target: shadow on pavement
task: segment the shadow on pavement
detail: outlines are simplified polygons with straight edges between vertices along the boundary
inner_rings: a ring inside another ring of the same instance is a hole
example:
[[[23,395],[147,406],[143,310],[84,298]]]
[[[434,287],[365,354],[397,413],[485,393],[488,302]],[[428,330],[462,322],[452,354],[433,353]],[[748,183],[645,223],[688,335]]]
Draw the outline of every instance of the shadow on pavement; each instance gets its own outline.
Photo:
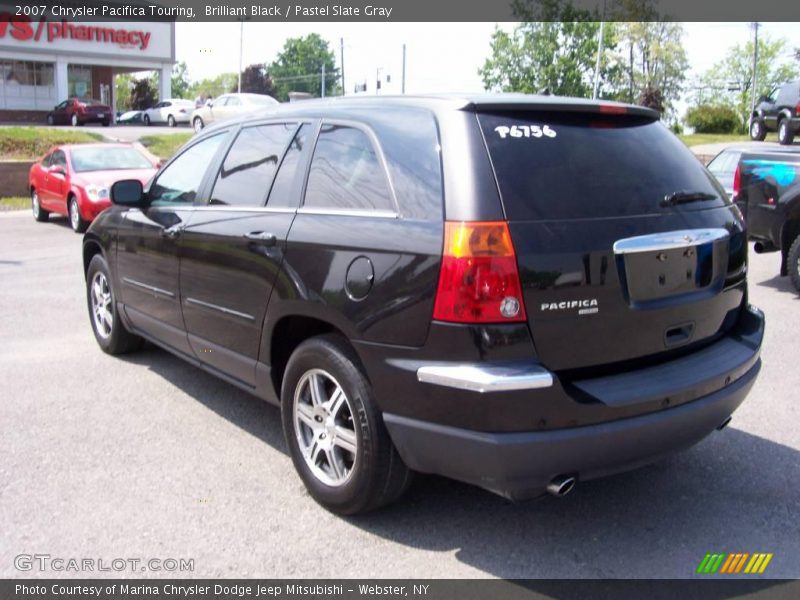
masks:
[[[695,569],[708,552],[773,552],[767,577],[800,577],[800,493],[800,451],[736,429],[736,415],[732,426],[711,435],[694,448],[640,470],[600,480],[578,483],[574,492],[559,500],[549,496],[516,504],[477,488],[435,476],[418,476],[411,490],[398,504],[361,517],[346,519],[350,524],[398,544],[427,551],[454,552],[459,560],[492,576],[507,578],[696,578]],[[124,359],[146,366],[227,420],[286,454],[278,409],[227,384],[148,344],[145,350]]]
[[[790,277],[777,275],[772,278],[767,280],[759,281],[757,285],[774,289],[792,294],[800,298],[800,295],[792,283]]]

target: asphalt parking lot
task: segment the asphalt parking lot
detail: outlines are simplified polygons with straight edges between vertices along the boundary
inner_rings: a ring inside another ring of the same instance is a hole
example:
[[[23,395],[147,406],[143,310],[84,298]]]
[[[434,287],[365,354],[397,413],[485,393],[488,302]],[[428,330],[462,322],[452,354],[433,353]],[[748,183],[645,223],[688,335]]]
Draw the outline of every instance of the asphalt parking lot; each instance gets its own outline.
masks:
[[[27,211],[0,214],[0,424],[0,576],[88,576],[80,573],[20,572],[14,568],[15,555],[42,553],[65,558],[194,558],[195,570],[180,577],[323,577],[690,578],[706,552],[774,552],[764,577],[800,578],[800,374],[798,350],[800,299],[786,278],[778,277],[779,255],[751,255],[750,297],[768,315],[761,376],[728,429],[714,434],[693,449],[640,471],[578,485],[571,495],[513,504],[478,489],[436,477],[420,477],[401,504],[359,519],[343,519],[326,513],[310,499],[294,472],[282,438],[279,411],[153,347],[124,359],[107,356],[96,347],[86,311],[80,252],[81,239],[61,220],[39,225]]]

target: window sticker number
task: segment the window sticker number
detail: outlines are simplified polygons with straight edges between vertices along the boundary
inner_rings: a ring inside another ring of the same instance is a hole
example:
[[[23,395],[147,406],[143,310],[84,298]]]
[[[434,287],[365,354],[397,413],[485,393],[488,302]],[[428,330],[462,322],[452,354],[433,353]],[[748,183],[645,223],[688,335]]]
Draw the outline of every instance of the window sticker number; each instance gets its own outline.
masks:
[[[499,135],[501,139],[505,139],[509,136],[513,138],[543,138],[541,137],[555,138],[557,135],[556,131],[546,125],[541,126],[537,125],[514,125],[512,126],[501,126],[495,127],[494,131]]]

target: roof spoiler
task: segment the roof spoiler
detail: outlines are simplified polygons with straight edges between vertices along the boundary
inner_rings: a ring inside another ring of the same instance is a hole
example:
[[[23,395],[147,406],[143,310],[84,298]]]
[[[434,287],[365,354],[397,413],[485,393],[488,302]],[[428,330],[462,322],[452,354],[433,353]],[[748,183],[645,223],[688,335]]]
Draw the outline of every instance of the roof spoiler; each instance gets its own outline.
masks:
[[[520,111],[574,112],[579,113],[644,117],[653,120],[660,120],[661,114],[657,111],[646,107],[616,102],[595,101],[551,96],[539,96],[533,101],[519,101],[506,99],[502,100],[471,101],[463,106],[463,110],[475,112]]]

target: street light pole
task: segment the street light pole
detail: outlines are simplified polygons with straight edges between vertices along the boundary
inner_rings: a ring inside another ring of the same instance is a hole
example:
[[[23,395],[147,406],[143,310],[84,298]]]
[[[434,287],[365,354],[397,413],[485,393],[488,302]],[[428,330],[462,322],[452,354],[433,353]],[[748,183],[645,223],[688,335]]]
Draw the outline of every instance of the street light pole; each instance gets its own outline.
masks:
[[[756,95],[756,90],[758,82],[757,77],[758,51],[758,30],[761,24],[755,21],[752,25],[754,29],[754,52],[753,57],[752,80],[752,89],[751,114],[755,111],[757,94]]]
[[[238,93],[241,93],[242,77],[243,48],[243,30],[244,18],[241,18],[240,23],[240,38],[239,59],[239,63],[238,84],[237,89]]]
[[[601,57],[603,50],[604,24],[606,5],[606,1],[604,0],[599,30],[598,47],[596,60],[596,64],[592,98],[597,99],[599,85],[599,81],[601,62]]]

